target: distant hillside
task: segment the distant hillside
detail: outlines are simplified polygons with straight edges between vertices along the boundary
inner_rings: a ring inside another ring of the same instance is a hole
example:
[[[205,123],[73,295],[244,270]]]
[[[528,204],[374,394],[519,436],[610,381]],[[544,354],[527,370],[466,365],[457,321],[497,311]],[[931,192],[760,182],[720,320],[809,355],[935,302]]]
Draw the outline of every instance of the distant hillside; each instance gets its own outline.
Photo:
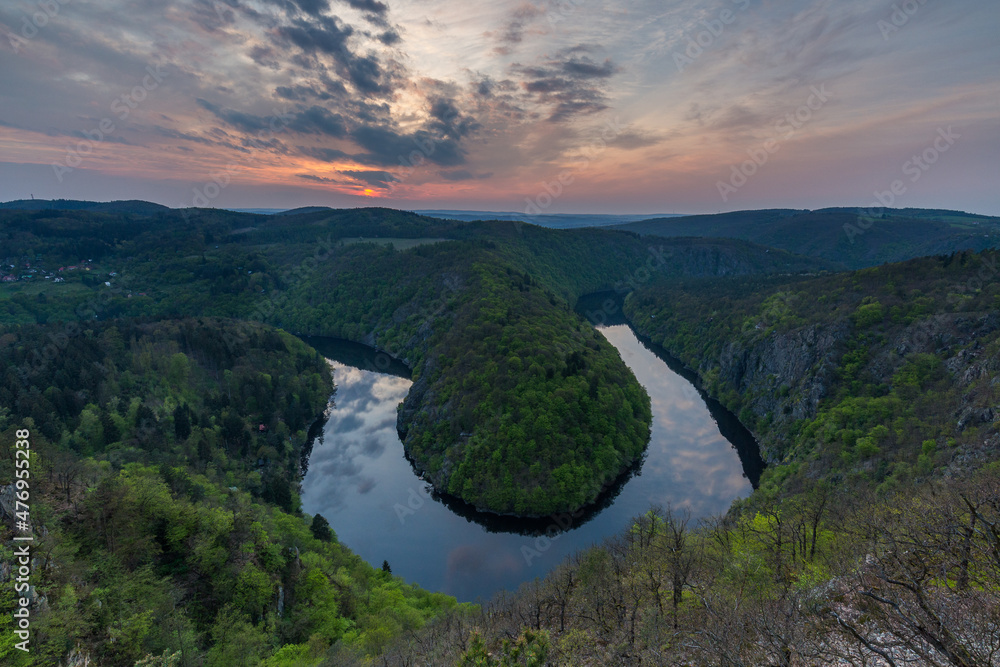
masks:
[[[329,212],[337,210],[329,207],[319,206],[310,206],[308,207],[302,207],[294,209],[277,211],[273,213],[276,216],[291,216],[310,213],[323,212]],[[264,212],[268,209],[262,209],[257,212]]]
[[[518,221],[555,229],[567,229],[589,227],[606,227],[616,225],[621,225],[650,219],[648,215],[571,214],[529,215],[513,212],[472,211],[464,210],[423,210],[414,212],[422,215],[444,219],[467,222],[488,220],[511,221]],[[672,218],[674,215],[661,215],[656,219]]]
[[[169,207],[150,202],[138,200],[123,200],[107,202],[96,202],[77,200],[67,200],[63,199],[51,200],[32,199],[30,200],[16,200],[8,202],[0,202],[0,209],[9,210],[51,210],[84,211],[118,213],[129,213],[139,215],[150,215],[170,211]]]
[[[285,213],[288,209],[276,208],[234,208],[232,209],[226,209],[239,213],[247,213],[263,215],[276,215]]]
[[[323,207],[307,207],[267,216],[243,214],[229,221],[228,240],[254,244],[314,242],[319,234],[337,239],[373,240],[437,238],[463,238],[469,235],[460,231],[463,226],[455,222],[422,216],[407,212],[380,208],[350,209],[335,209]],[[190,221],[199,223],[216,217],[216,211],[211,209],[187,209],[185,213]]]
[[[850,268],[861,268],[919,257],[969,250],[980,251],[1000,245],[1000,218],[976,215],[957,211],[914,209],[878,209],[878,216],[866,217],[864,208],[833,208],[814,211],[784,209],[748,211],[674,218],[661,218],[620,225],[616,228],[643,234],[666,237],[691,236],[736,238],[782,249],[798,254],[822,258]]]

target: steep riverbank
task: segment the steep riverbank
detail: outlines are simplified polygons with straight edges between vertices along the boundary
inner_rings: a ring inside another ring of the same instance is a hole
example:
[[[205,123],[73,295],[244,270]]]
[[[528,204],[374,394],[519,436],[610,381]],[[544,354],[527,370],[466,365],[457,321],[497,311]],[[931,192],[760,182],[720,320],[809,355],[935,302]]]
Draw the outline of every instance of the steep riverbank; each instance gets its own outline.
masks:
[[[662,285],[638,292],[629,297],[624,310],[639,331],[658,342],[697,372],[705,388],[738,416],[756,434],[768,463],[786,463],[802,476],[844,475],[891,486],[910,478],[974,467],[997,452],[997,382],[1000,317],[996,310],[997,286],[989,283],[977,290],[968,289],[992,265],[990,256],[963,254],[955,257],[922,259],[872,270],[751,288],[742,293],[734,284]]]

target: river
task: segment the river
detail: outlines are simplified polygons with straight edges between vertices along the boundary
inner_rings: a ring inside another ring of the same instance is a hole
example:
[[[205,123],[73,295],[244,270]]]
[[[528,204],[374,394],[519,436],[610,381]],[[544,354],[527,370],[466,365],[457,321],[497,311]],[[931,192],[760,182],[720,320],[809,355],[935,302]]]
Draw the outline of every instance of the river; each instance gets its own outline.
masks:
[[[764,468],[755,441],[730,412],[698,390],[684,375],[692,377],[660,348],[641,340],[626,323],[611,323],[597,328],[614,345],[651,397],[653,418],[650,443],[643,462],[577,519],[520,520],[481,513],[455,499],[437,497],[412,469],[396,431],[396,410],[411,386],[406,367],[357,344],[327,339],[305,339],[331,361],[337,387],[326,424],[312,446],[302,484],[303,511],[326,517],[340,541],[375,567],[388,560],[393,573],[426,589],[455,595],[460,601],[486,600],[501,589],[513,590],[526,581],[543,576],[571,554],[621,532],[632,518],[659,504],[687,511],[695,519],[725,512],[732,502],[749,494]]]

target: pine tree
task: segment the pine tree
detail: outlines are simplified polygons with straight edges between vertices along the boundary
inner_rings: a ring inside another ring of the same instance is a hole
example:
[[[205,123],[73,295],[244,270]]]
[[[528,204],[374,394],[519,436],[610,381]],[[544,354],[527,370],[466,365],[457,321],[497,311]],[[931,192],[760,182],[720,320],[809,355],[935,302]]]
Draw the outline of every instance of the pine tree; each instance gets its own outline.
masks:
[[[313,535],[316,539],[327,542],[333,541],[333,532],[327,520],[321,514],[316,514],[314,517],[310,528]]]

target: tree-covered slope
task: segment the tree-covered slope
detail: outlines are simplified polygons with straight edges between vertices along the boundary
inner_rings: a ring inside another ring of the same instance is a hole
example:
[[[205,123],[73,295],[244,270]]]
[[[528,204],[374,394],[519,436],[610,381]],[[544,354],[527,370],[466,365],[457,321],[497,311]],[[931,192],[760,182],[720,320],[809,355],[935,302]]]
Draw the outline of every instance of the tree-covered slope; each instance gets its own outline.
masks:
[[[152,665],[317,665],[329,648],[376,653],[390,638],[455,605],[454,598],[423,592],[372,568],[339,544],[323,519],[300,516],[297,493],[301,455],[309,427],[324,410],[333,387],[328,366],[317,353],[292,335],[259,324],[197,318],[162,322],[112,321],[0,328],[0,437],[9,444],[28,431],[33,542],[31,653],[15,649],[12,622],[15,598],[9,570],[1,571],[0,661],[5,665],[97,664],[131,666],[146,658]],[[12,562],[14,447],[5,447],[0,458],[0,552],[4,563]]]
[[[996,253],[959,253],[801,281],[791,280],[661,285],[631,295],[625,309],[634,325],[699,372],[709,392],[717,396],[757,434],[768,460],[774,464],[764,476],[774,484],[799,485],[821,477],[851,480],[863,486],[894,487],[913,478],[923,478],[942,468],[957,471],[995,457],[1000,445],[997,435],[1000,388],[996,380],[1000,347],[1000,287]]]
[[[817,667],[852,665],[993,666],[1000,649],[995,615],[1000,601],[1000,567],[995,542],[1000,513],[1000,471],[995,464],[966,478],[940,481],[883,494],[818,486],[810,492],[779,499],[762,492],[724,516],[696,524],[680,509],[654,508],[602,544],[572,556],[546,577],[526,583],[515,593],[501,596],[479,610],[457,610],[390,644],[379,659],[380,666],[447,665],[494,667],[531,664],[537,667],[665,665],[807,665]]]
[[[235,485],[290,511],[298,511],[297,489],[300,453],[308,429],[325,408],[331,389],[329,374],[317,354],[291,335],[255,324],[200,318],[152,323],[123,320],[44,326],[0,327],[0,352],[6,369],[0,381],[0,429],[17,424],[18,419],[31,418],[37,426],[36,432],[65,452],[81,456],[105,456],[118,463],[140,460],[206,469],[215,483]]]
[[[107,202],[97,202],[77,200],[67,200],[63,199],[53,200],[29,199],[31,200],[16,200],[8,202],[0,202],[0,209],[29,211],[52,210],[61,210],[111,212],[146,215],[170,211],[168,207],[150,202],[138,200],[118,200]]]
[[[649,220],[622,225],[617,228],[647,235],[666,237],[686,236],[735,238],[783,249],[796,254],[820,258],[851,268],[859,268],[925,256],[968,250],[980,251],[1000,245],[1000,219],[955,211],[879,208],[875,209],[834,208],[812,211],[784,210],[741,211],[729,213]]]

